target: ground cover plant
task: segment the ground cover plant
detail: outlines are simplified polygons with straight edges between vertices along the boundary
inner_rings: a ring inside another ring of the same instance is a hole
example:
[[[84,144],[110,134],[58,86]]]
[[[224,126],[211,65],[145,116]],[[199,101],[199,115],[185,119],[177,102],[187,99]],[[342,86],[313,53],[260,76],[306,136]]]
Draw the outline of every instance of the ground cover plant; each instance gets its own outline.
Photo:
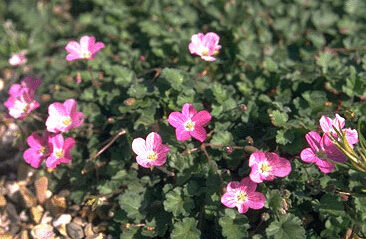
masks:
[[[134,1],[98,0],[0,0],[0,97],[1,101],[0,204],[0,236],[91,238],[366,238],[366,144],[365,140],[366,88],[366,2],[359,0],[251,0],[241,1],[201,0],[138,0]]]

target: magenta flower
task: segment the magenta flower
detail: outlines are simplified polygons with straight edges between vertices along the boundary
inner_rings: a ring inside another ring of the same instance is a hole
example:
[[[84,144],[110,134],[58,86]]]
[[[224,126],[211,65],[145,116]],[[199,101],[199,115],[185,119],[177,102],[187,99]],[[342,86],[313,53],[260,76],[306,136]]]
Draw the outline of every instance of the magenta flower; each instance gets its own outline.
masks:
[[[104,43],[100,42],[95,42],[95,37],[91,36],[82,36],[79,43],[75,41],[72,41],[68,42],[65,48],[68,52],[69,53],[66,57],[66,61],[71,61],[75,60],[84,59],[91,60],[95,58],[97,52],[104,48],[105,47]]]
[[[137,154],[136,160],[139,165],[146,168],[150,168],[152,166],[159,166],[163,165],[166,161],[166,157],[170,150],[169,146],[162,144],[162,140],[159,134],[152,132],[146,137],[146,141],[142,138],[138,138],[134,139],[132,143],[132,147],[133,151]]]
[[[32,91],[28,88],[24,88],[19,91],[17,96],[12,96],[12,95],[4,102],[4,106],[9,109],[9,115],[14,118],[17,119],[23,119],[27,116],[34,110],[39,107],[40,104],[36,101],[34,100]]]
[[[204,110],[198,112],[194,109],[193,105],[187,103],[183,104],[182,113],[178,112],[172,112],[169,116],[169,124],[176,128],[176,134],[177,140],[182,141],[188,140],[192,137],[202,142],[206,139],[206,131],[204,128],[211,120],[211,116],[209,112]]]
[[[346,162],[346,156],[341,153],[331,141],[325,133],[321,139],[320,135],[316,132],[312,131],[305,135],[305,137],[311,148],[305,148],[300,154],[300,158],[305,162],[310,163],[314,163],[317,165],[321,172],[325,173],[329,173],[334,170],[335,166],[332,162],[332,160],[338,162]]]
[[[322,116],[320,120],[319,121],[321,128],[324,133],[330,133],[335,137],[337,137],[337,133],[335,131],[333,127],[335,127],[338,131],[342,131],[345,132],[346,138],[349,144],[352,145],[356,144],[358,141],[358,135],[357,130],[351,129],[349,128],[343,129],[345,125],[345,119],[337,114],[336,114],[334,119],[332,119],[326,116]]]
[[[214,61],[217,59],[212,56],[217,54],[221,47],[222,46],[218,45],[220,38],[217,34],[213,32],[210,32],[206,34],[200,33],[192,35],[191,40],[188,47],[191,54],[195,54],[201,56],[202,59],[206,61]]]
[[[23,153],[24,160],[34,168],[39,168],[39,167],[42,163],[49,155],[49,148],[50,148],[48,140],[48,133],[46,132],[41,136],[35,133],[32,133],[27,139],[27,143],[30,147]]]
[[[21,52],[12,55],[10,59],[9,57],[9,64],[15,66],[26,64],[27,60],[26,56],[24,55],[26,55],[26,51],[19,51]]]
[[[263,194],[259,192],[255,192],[257,183],[251,181],[249,177],[244,177],[240,182],[236,181],[228,182],[227,189],[225,193],[221,198],[221,203],[227,207],[232,208],[237,207],[239,213],[246,213],[249,208],[255,209],[259,209],[263,208],[266,200]]]
[[[73,128],[79,127],[83,122],[84,117],[83,113],[77,111],[77,102],[73,99],[67,99],[63,104],[58,102],[49,105],[48,110],[49,115],[46,121],[47,130],[54,133],[65,132]]]
[[[280,157],[275,153],[256,152],[251,154],[249,161],[249,165],[251,168],[250,178],[253,182],[257,183],[261,183],[265,180],[271,181],[275,179],[275,177],[286,177],[291,171],[291,164],[287,159]]]
[[[70,152],[75,145],[75,140],[72,138],[68,138],[64,140],[62,134],[56,134],[58,135],[51,136],[49,137],[50,151],[50,155],[47,159],[46,162],[46,166],[49,168],[56,168],[59,164],[64,163],[69,163],[71,160],[71,154]]]

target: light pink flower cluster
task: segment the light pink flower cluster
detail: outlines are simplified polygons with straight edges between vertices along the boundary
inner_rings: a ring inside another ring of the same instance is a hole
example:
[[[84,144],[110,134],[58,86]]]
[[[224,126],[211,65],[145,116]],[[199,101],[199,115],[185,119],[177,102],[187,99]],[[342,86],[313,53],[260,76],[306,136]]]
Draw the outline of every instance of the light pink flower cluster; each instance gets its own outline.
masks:
[[[324,134],[321,137],[317,132],[313,131],[306,134],[305,138],[310,146],[309,148],[305,148],[300,154],[300,158],[305,162],[309,163],[313,163],[317,165],[321,172],[325,173],[329,173],[333,171],[335,167],[334,162],[342,163],[346,161],[346,156],[335,146],[331,140],[328,135],[330,134],[337,139],[338,136],[333,127],[334,127],[339,131],[345,132],[346,138],[349,144],[352,146],[358,142],[358,135],[356,130],[348,129],[343,129],[345,125],[345,119],[340,116],[337,113],[334,119],[332,119],[326,116],[322,116],[319,122],[322,130]]]
[[[67,62],[68,61],[72,61],[81,59],[92,60],[94,59],[98,51],[99,51],[105,47],[104,43],[100,42],[95,42],[95,37],[86,35],[81,37],[80,42],[72,41],[68,42],[65,48],[68,52],[69,53],[66,57]]]
[[[16,119],[23,119],[27,116],[34,110],[39,107],[39,103],[34,99],[35,92],[42,82],[41,80],[30,76],[23,78],[20,84],[13,84],[9,90],[9,98],[4,102],[4,106],[8,109],[10,116]]]
[[[80,126],[83,122],[84,115],[80,112],[77,112],[77,102],[73,99],[69,99],[62,103],[56,102],[50,105],[48,109],[49,116],[46,121],[47,131],[41,137],[35,133],[33,133],[27,138],[27,142],[30,148],[25,151],[23,155],[25,161],[33,167],[36,168],[40,167],[40,166],[45,159],[47,168],[55,168],[62,163],[67,163],[71,161],[71,150],[75,145],[75,140],[71,138],[64,139],[63,135],[59,132],[65,132],[73,128]]]
[[[191,40],[188,47],[191,54],[199,55],[203,60],[208,61],[214,61],[217,59],[212,55],[216,55],[221,48],[222,47],[218,44],[220,39],[220,38],[217,34],[213,32],[210,32],[206,34],[200,33],[192,35]]]
[[[26,64],[27,60],[26,55],[26,51],[23,50],[18,53],[12,55],[10,59],[9,57],[9,64],[15,66],[22,65]]]
[[[226,191],[221,198],[221,203],[230,208],[237,207],[239,213],[243,213],[247,212],[249,208],[256,209],[261,209],[264,205],[266,199],[262,193],[255,191],[257,183],[261,183],[266,180],[271,181],[275,179],[275,177],[284,177],[290,174],[291,170],[291,163],[286,159],[281,157],[274,153],[255,152],[251,154],[249,161],[249,167],[251,167],[251,171],[249,177],[243,178],[240,182],[234,181],[228,183]]]

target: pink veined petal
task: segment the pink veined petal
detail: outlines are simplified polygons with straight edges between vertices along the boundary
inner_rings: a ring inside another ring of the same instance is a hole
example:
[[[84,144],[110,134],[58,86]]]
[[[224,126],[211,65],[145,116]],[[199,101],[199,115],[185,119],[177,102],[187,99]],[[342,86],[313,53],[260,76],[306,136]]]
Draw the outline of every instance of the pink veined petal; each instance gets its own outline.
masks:
[[[20,95],[21,94],[21,90],[22,88],[20,84],[13,84],[10,88],[8,93],[9,93],[10,96],[16,97]]]
[[[81,55],[73,53],[71,53],[67,55],[66,58],[67,61],[71,61],[81,59],[83,59],[83,57],[81,57]]]
[[[46,167],[49,168],[56,168],[60,163],[58,158],[51,154],[46,160]]]
[[[30,106],[27,112],[27,114],[28,114],[32,111],[38,108],[40,105],[37,101],[32,101],[34,102],[30,103]]]
[[[23,155],[25,162],[26,162],[32,166],[34,168],[39,168],[42,163],[44,159],[39,153],[37,149],[31,148],[30,148],[26,150]]]
[[[82,55],[81,45],[77,42],[75,41],[71,41],[69,42],[68,42],[65,48],[70,54],[71,55],[73,55],[81,57]]]
[[[157,149],[158,153],[165,153],[166,154],[170,152],[170,147],[167,145],[161,144],[159,148]]]
[[[347,140],[350,145],[354,145],[354,144],[358,143],[358,135],[357,130],[353,129],[346,129],[344,130],[346,135]]]
[[[314,152],[311,148],[305,148],[305,149],[301,151],[300,156],[301,160],[308,163],[315,163],[318,159],[318,158]]]
[[[32,133],[27,139],[27,144],[31,147],[36,149],[40,149],[43,145],[44,144],[43,141],[42,137],[35,133]]]
[[[63,138],[62,134],[56,134],[58,135],[54,135],[50,137],[50,143],[52,144],[52,148],[55,149],[55,148],[59,149],[63,149],[64,142],[64,138]]]
[[[339,162],[344,162],[348,159],[347,158],[332,142],[327,134],[324,134],[322,140],[322,144],[325,152],[327,156],[330,160],[333,160]]]
[[[321,160],[321,159],[317,161],[316,164],[320,170],[322,172],[327,174],[328,173],[332,172],[334,170],[335,166],[335,165],[324,160]]]
[[[206,61],[214,61],[217,59],[215,57],[209,56],[201,56],[202,59]]]
[[[138,155],[145,155],[147,151],[146,144],[145,145],[145,140],[142,138],[135,138],[132,143],[132,150]]]
[[[218,44],[218,43],[220,39],[220,38],[216,33],[212,32],[208,32],[204,37],[204,42],[208,44],[209,45],[214,45]]]
[[[199,126],[195,126],[194,130],[192,131],[188,131],[192,137],[200,141],[200,142],[204,142],[206,138],[206,131],[203,127]]]
[[[242,203],[238,205],[237,204],[238,212],[242,214],[247,212],[249,208],[250,207],[246,204],[248,203]]]
[[[334,126],[338,129],[342,129],[345,125],[345,119],[338,114],[337,115],[336,113],[335,118],[333,122],[333,126]]]
[[[259,164],[257,163],[261,162],[268,160],[266,158],[266,154],[263,152],[258,151],[260,152],[255,152],[250,155],[249,162],[249,167],[253,166],[255,164]]]
[[[193,54],[197,54],[198,50],[197,52],[197,45],[192,42],[190,44],[189,42],[188,48],[190,53]]]
[[[166,153],[165,155],[163,154],[158,154],[158,156],[156,160],[152,162],[153,165],[158,166],[163,166],[161,165],[165,164],[166,160]]]
[[[169,124],[176,128],[178,127],[182,127],[184,124],[188,119],[188,118],[181,113],[179,112],[171,112],[168,119]]]
[[[64,141],[63,148],[67,153],[67,151],[71,151],[71,150],[75,145],[76,143],[74,139],[72,138],[68,138]]]
[[[41,79],[30,76],[25,76],[27,77],[24,77],[21,83],[22,83],[22,87],[23,86],[30,89],[34,91],[36,91],[42,83],[42,80]]]
[[[287,159],[280,157],[278,157],[274,159],[268,162],[270,162],[271,169],[272,167],[271,174],[273,174],[274,176],[281,177],[285,177],[289,175],[291,171],[291,164]]]
[[[322,131],[325,133],[331,132],[333,130],[332,126],[333,128],[333,120],[326,116],[322,116],[319,121]]]
[[[256,190],[257,184],[258,183],[256,183],[252,181],[251,181],[249,177],[247,177],[243,178],[240,182],[240,187],[246,187],[246,190],[244,190],[248,193],[249,192],[254,192]]]
[[[64,110],[67,115],[71,115],[75,113],[76,113],[77,106],[77,102],[73,99],[67,99],[63,104],[63,106]]]
[[[49,105],[48,110],[49,115],[55,117],[59,117],[68,116],[68,115],[65,109],[64,105],[58,102],[56,102]]]
[[[74,113],[71,117],[72,121],[72,124],[70,125],[72,128],[76,128],[83,124],[84,120],[84,114],[80,112],[78,112]]]
[[[256,183],[262,183],[263,181],[262,176],[258,169],[258,165],[256,164],[255,164],[251,166],[251,171],[249,176],[252,181]]]
[[[96,44],[89,46],[89,50],[93,55],[95,54],[102,49],[106,47],[105,46],[104,43],[100,42],[97,42]]]
[[[182,109],[182,113],[187,119],[191,119],[197,112],[193,106],[193,105],[187,103],[185,104],[184,104]]]
[[[250,208],[255,209],[259,209],[263,208],[266,200],[265,196],[262,193],[258,192],[250,192],[252,193],[248,193],[248,201],[247,203]]]
[[[186,131],[183,127],[177,127],[175,131],[176,132],[176,136],[178,141],[184,141],[190,139],[191,137],[190,131]]]
[[[151,161],[149,161],[146,157],[138,155],[136,158],[136,162],[141,166],[145,168],[150,168],[151,166]]]
[[[227,207],[232,208],[234,208],[236,206],[235,193],[227,192],[226,193],[222,195],[221,199],[221,203]]]
[[[195,122],[195,126],[201,126],[203,127],[207,125],[211,120],[211,114],[207,111],[203,110],[201,111],[200,111],[193,116],[191,120],[194,122]]]
[[[150,132],[146,139],[146,148],[149,152],[151,150],[155,151],[159,148],[162,143],[162,140],[160,135],[154,132]]]
[[[240,182],[236,181],[232,181],[228,183],[227,188],[227,192],[234,192],[238,190],[236,189],[240,187]]]
[[[86,36],[82,36],[80,40],[80,45],[82,49],[88,50],[90,46],[95,44],[95,38],[93,36],[89,36],[85,35]]]
[[[305,136],[306,139],[311,148],[316,152],[320,150],[318,149],[321,149],[321,139],[320,135],[316,132],[314,131],[308,132]]]

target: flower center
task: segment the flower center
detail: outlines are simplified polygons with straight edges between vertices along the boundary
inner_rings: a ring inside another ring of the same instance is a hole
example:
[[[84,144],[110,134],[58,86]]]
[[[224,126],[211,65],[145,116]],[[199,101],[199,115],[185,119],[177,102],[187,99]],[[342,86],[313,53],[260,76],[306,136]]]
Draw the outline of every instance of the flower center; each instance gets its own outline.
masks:
[[[88,50],[86,53],[85,51],[82,55],[84,59],[87,59],[91,57],[91,54]]]
[[[47,149],[45,149],[47,148],[43,146],[39,149],[39,153],[42,155],[44,155],[45,154]]]
[[[245,192],[239,191],[241,192],[237,193],[236,198],[238,202],[243,202],[247,200],[247,194]]]
[[[61,148],[60,150],[56,150],[55,152],[55,156],[58,158],[63,158],[65,154],[63,150]]]
[[[148,152],[147,159],[151,161],[155,161],[157,158],[157,154],[153,151],[149,153]]]
[[[195,126],[195,122],[193,122],[189,119],[188,121],[184,123],[184,127],[186,131],[193,131]]]
[[[320,150],[316,152],[317,157],[322,159],[326,159],[326,153],[322,150]]]
[[[263,174],[268,173],[271,171],[271,167],[268,162],[263,162],[261,163],[259,168],[261,173]]]
[[[26,112],[24,113],[28,112],[28,111],[30,107],[30,105],[26,103],[23,108],[23,112]]]
[[[62,122],[65,126],[69,126],[72,122],[70,117],[65,117]]]
[[[219,53],[219,51],[217,50],[215,50],[213,54],[214,55],[220,54]]]
[[[209,53],[210,52],[206,49],[205,49],[201,51],[201,53],[203,56],[207,56]]]

